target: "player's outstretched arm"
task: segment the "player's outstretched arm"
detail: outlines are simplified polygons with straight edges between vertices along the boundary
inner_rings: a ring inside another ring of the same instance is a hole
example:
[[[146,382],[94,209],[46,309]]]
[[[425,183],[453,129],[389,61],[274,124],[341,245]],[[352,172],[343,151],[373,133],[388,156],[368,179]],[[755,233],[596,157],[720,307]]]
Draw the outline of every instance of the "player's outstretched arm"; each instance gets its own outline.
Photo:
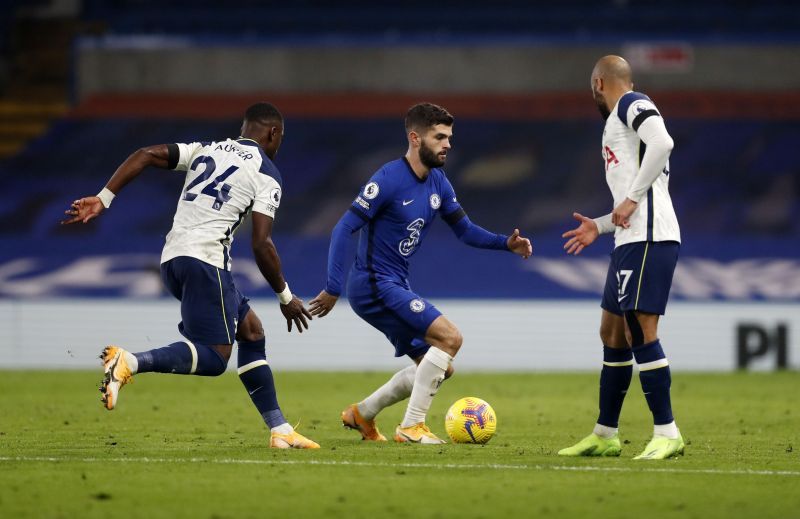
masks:
[[[456,210],[443,215],[443,219],[449,226],[459,240],[468,245],[476,248],[500,250],[507,250],[519,255],[526,259],[532,255],[532,247],[529,239],[521,236],[517,228],[511,236],[493,233],[472,222],[461,207],[456,206]]]
[[[366,217],[350,209],[342,216],[333,229],[329,248],[327,280],[325,288],[310,303],[311,314],[315,316],[324,317],[333,309],[341,293],[345,276],[344,269],[350,242],[354,233],[363,227],[366,223]]]
[[[281,262],[271,236],[273,218],[255,211],[252,214],[252,225],[253,229],[252,242],[253,253],[258,267],[264,277],[278,296],[280,303],[280,309],[287,321],[287,330],[291,333],[293,323],[298,331],[302,334],[303,328],[308,329],[308,321],[313,317],[303,305],[303,301],[292,294],[282,274]]]
[[[86,223],[99,215],[105,209],[109,207],[113,199],[119,191],[147,167],[152,166],[163,168],[169,168],[169,150],[167,144],[162,144],[142,148],[130,155],[117,169],[101,192],[96,196],[85,197],[74,201],[65,213],[69,217],[61,221],[61,224]]]
[[[565,251],[569,254],[577,255],[586,247],[592,244],[600,234],[597,223],[593,220],[576,212],[572,217],[580,223],[578,227],[562,234],[562,238],[569,238],[564,247]]]

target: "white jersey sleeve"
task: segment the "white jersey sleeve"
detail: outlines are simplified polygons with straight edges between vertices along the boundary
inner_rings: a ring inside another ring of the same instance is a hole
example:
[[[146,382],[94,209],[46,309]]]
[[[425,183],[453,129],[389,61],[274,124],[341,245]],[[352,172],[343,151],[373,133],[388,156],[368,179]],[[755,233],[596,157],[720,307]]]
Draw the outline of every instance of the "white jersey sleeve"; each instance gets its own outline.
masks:
[[[194,157],[198,155],[198,151],[203,149],[203,143],[198,142],[188,143],[189,144],[181,143],[176,143],[178,150],[178,162],[174,169],[177,171],[187,171],[189,168]]]
[[[280,204],[281,196],[281,187],[275,179],[269,176],[263,175],[256,180],[256,193],[252,209],[255,212],[261,213],[273,218]]]
[[[643,95],[634,93],[625,95],[632,97],[638,97],[629,104],[625,103],[626,99],[622,98],[619,108],[626,113],[619,115],[620,119],[633,131],[638,131],[640,125],[647,119],[652,116],[656,116],[661,117],[655,105],[650,99]]]
[[[647,117],[638,127],[637,132],[642,142],[646,145],[646,151],[641,159],[639,171],[628,191],[628,198],[639,203],[645,197],[647,192],[662,173],[666,171],[670,153],[673,147],[673,141],[667,131],[662,118],[658,116]]]

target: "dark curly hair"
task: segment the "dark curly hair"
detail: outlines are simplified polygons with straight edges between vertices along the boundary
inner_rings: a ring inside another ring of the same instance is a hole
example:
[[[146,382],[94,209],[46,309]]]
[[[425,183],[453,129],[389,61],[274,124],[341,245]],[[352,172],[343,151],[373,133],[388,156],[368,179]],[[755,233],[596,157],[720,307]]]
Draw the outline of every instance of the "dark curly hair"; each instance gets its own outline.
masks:
[[[408,111],[405,120],[405,127],[407,131],[414,129],[426,129],[439,124],[443,124],[451,127],[455,119],[447,110],[440,106],[430,103],[424,103],[419,103],[411,107]]]

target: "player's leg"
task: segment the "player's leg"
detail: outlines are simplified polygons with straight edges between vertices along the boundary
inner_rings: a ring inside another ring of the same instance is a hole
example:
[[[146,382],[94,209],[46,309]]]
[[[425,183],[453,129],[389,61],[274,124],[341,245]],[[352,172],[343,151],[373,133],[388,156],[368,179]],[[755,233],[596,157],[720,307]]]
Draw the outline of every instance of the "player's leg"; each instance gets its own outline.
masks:
[[[424,357],[420,356],[414,359],[414,364],[406,367],[397,372],[384,384],[360,402],[348,406],[342,413],[343,425],[360,431],[364,440],[381,441],[387,440],[380,432],[375,423],[375,419],[379,412],[388,407],[409,397],[413,389],[417,366]],[[454,372],[452,364],[445,373],[445,379],[450,378]]]
[[[639,378],[647,402],[653,416],[654,428],[653,437],[637,459],[662,459],[683,453],[684,442],[676,424],[672,411],[670,390],[671,386],[671,373],[668,361],[658,338],[657,327],[660,315],[641,312],[626,312],[626,320],[632,339],[633,353],[639,368]]]
[[[107,409],[112,410],[116,406],[120,389],[132,380],[133,375],[139,373],[154,372],[176,374],[186,374],[202,376],[217,376],[224,373],[231,351],[231,345],[205,345],[185,339],[160,348],[134,353],[117,346],[107,346],[100,354],[105,374],[99,390],[103,393],[102,401]]]
[[[272,371],[266,359],[265,336],[261,321],[246,303],[246,299],[242,298],[242,318],[237,329],[236,336],[238,347],[237,369],[238,375],[253,403],[271,432],[270,446],[276,448],[319,448],[318,444],[296,432],[283,415],[279,405]]]
[[[631,381],[633,360],[626,338],[623,317],[604,309],[601,320],[600,335],[603,346],[603,364],[600,377],[599,398],[599,416],[592,433],[571,447],[560,450],[558,454],[564,456],[619,456],[621,452],[621,445],[618,432],[618,423],[624,399]]]
[[[654,437],[637,459],[663,459],[683,452],[684,443],[673,417],[670,397],[671,375],[669,364],[659,339],[657,330],[659,319],[665,312],[680,245],[675,242],[645,242],[624,246],[628,268],[632,271],[630,297],[622,306],[635,360],[638,365],[641,385],[654,419]]]
[[[132,353],[116,346],[106,347],[101,354],[104,371],[104,378],[100,387],[106,408],[112,410],[116,405],[120,389],[129,382],[134,374],[151,372],[205,376],[217,376],[224,373],[230,356],[235,333],[237,300],[230,273],[192,258],[178,257],[162,265],[162,278],[170,292],[181,301],[181,311],[182,321],[179,325],[179,330],[186,338],[163,347],[136,353]]]
[[[410,396],[416,366],[412,365],[398,371],[385,383],[359,402],[348,405],[341,413],[342,426],[360,432],[363,441],[386,441],[386,437],[380,432],[375,422],[376,416],[385,408]],[[348,284],[348,302],[355,313],[367,323],[386,334],[392,340],[390,332],[399,326],[405,327],[404,323],[399,322],[397,316],[385,311],[385,307],[380,299],[376,297],[367,279],[358,280],[358,273],[349,275]]]
[[[416,363],[397,371],[389,380],[360,402],[349,405],[341,414],[343,426],[360,431],[363,440],[374,441],[386,441],[386,437],[380,432],[375,422],[376,417],[383,409],[409,397],[413,386],[416,369]]]
[[[444,443],[425,426],[425,419],[433,399],[445,378],[446,374],[451,367],[451,362],[461,347],[463,340],[461,334],[455,325],[444,316],[440,314],[430,325],[425,335],[425,342],[431,346],[419,360],[415,375],[414,383],[405,415],[402,422],[396,431],[395,440],[400,441],[409,441],[423,443]]]
[[[626,337],[624,320],[621,316],[603,309],[600,334],[603,345],[603,365],[601,369],[599,397],[599,414],[594,433],[605,438],[610,438],[618,435],[618,427],[622,406],[632,378],[633,364],[633,358],[630,346]]]
[[[561,456],[619,456],[622,451],[618,433],[618,423],[622,405],[632,377],[633,358],[625,331],[625,322],[619,306],[620,300],[626,299],[621,283],[625,278],[619,276],[617,256],[613,254],[608,270],[605,288],[601,305],[603,309],[601,320],[600,335],[603,346],[603,364],[600,377],[599,398],[599,416],[592,433],[573,445],[558,452]]]
[[[383,409],[409,397],[412,388],[416,366],[412,365],[397,372],[385,383],[360,402],[349,405],[341,413],[342,423],[344,427],[359,431],[363,440],[374,441],[386,441],[385,435],[381,434],[375,422],[376,417]],[[409,326],[395,313],[387,310],[382,298],[376,294],[376,287],[371,284],[368,279],[359,279],[359,274],[355,273],[348,278],[348,302],[355,313],[366,322],[386,335],[396,348],[395,356],[402,356],[408,354],[405,350],[401,351],[402,345],[409,345],[413,338],[409,333]],[[383,297],[389,297],[392,290],[387,290]]]

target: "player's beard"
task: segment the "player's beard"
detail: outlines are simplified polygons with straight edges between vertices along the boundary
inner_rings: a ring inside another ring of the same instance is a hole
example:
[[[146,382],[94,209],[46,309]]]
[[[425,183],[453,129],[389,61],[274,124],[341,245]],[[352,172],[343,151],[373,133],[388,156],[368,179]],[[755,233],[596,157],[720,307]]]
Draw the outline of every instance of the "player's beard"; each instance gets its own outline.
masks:
[[[595,92],[593,96],[599,111],[604,120],[608,118],[610,114],[610,110],[606,105],[605,100],[601,94]]]
[[[443,166],[447,157],[440,158],[432,149],[427,147],[424,142],[421,142],[419,153],[420,160],[424,166],[430,169],[437,168]]]

